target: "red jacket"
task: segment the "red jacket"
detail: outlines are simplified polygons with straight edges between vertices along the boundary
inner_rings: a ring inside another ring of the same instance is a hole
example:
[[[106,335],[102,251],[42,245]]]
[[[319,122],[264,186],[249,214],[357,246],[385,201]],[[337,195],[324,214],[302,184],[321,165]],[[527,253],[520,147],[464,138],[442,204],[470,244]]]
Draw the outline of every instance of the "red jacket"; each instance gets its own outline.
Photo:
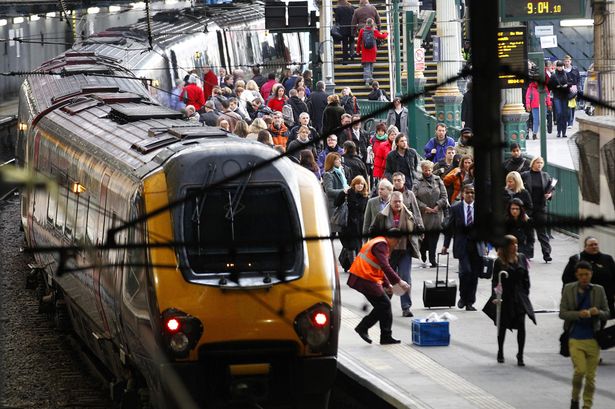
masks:
[[[540,97],[537,82],[530,82],[526,92],[526,100],[525,104],[526,108],[530,108],[531,109],[535,108],[539,108],[540,104]],[[551,107],[552,103],[549,94],[549,90],[545,84],[545,101],[547,107]]]
[[[212,96],[212,91],[214,87],[218,85],[218,80],[216,74],[211,70],[206,74],[204,75],[203,82],[203,87],[204,95],[206,100]]]
[[[388,140],[388,136],[384,141],[375,140],[373,144],[374,159],[373,176],[377,178],[383,178],[386,165],[386,158],[388,154],[392,149],[392,142]]]
[[[279,99],[277,98],[273,98],[267,103],[268,107],[275,111],[277,111],[282,112],[284,104],[285,104],[286,100],[286,98]]]
[[[183,88],[182,95],[181,93],[183,102],[187,105],[193,105],[198,112],[205,103],[204,94],[202,89],[198,85],[194,84],[188,84]]]
[[[357,41],[356,52],[362,55],[361,59],[362,63],[369,62],[373,63],[376,61],[377,47],[377,41],[373,48],[369,49],[363,49],[363,34],[365,30],[373,30],[375,39],[385,39],[388,37],[388,33],[384,32],[382,33],[377,30],[368,28],[362,28],[359,33],[358,39]]]

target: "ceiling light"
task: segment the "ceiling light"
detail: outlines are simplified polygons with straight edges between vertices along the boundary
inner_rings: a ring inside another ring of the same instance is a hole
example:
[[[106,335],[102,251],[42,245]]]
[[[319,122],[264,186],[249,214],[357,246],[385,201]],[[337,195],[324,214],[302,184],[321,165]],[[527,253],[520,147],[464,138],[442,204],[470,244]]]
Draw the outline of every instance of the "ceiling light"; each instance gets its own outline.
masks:
[[[0,19],[0,26],[4,26],[8,24],[6,23],[8,23],[6,19]]]
[[[30,17],[30,21],[36,21],[40,20],[40,16],[38,15],[31,15]]]
[[[101,8],[95,7],[89,7],[91,8],[87,8],[87,14],[95,14],[99,13],[100,9]]]
[[[130,6],[135,9],[145,9],[146,5],[145,2],[137,2],[135,3],[130,3]]]
[[[56,16],[56,13],[54,12],[48,12],[47,14],[46,12],[46,17],[53,18],[57,17]]]
[[[13,18],[13,24],[20,24],[24,22],[24,17],[17,17]]]
[[[112,13],[121,11],[121,6],[117,5],[111,5],[113,6],[109,6],[109,12]]]
[[[560,22],[560,26],[563,27],[576,27],[589,26],[593,26],[594,24],[594,20],[592,19],[569,19],[567,20],[561,20]]]

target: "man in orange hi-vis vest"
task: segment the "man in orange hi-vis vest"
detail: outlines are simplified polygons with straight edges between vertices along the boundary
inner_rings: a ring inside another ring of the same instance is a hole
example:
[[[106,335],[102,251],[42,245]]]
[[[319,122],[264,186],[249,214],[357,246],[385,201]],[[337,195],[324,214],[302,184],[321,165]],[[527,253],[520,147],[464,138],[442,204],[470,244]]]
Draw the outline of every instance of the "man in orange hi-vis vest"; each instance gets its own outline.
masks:
[[[380,322],[381,335],[380,340],[380,345],[397,344],[402,342],[392,337],[392,315],[391,304],[389,296],[392,292],[392,285],[399,285],[404,292],[410,289],[410,285],[399,277],[389,263],[390,249],[396,247],[400,237],[400,230],[396,228],[388,229],[389,236],[379,236],[370,240],[363,246],[349,270],[350,274],[347,283],[352,288],[362,293],[373,307],[372,311],[362,319],[355,329],[362,339],[371,345],[372,341],[368,334],[368,330],[378,322]]]

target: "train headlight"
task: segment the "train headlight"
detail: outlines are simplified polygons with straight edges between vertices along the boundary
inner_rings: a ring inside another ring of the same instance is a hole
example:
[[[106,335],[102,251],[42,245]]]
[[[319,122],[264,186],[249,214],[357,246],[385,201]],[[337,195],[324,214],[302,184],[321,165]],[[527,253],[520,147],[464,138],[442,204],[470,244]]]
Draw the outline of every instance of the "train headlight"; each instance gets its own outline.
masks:
[[[308,345],[311,350],[316,352],[321,350],[326,347],[330,339],[331,331],[331,307],[323,302],[312,306],[297,316],[294,323],[295,330],[305,345]]]
[[[195,347],[203,332],[203,326],[199,319],[176,309],[167,309],[161,314],[162,330],[162,336],[167,348],[172,355],[177,358],[185,358],[191,350]]]

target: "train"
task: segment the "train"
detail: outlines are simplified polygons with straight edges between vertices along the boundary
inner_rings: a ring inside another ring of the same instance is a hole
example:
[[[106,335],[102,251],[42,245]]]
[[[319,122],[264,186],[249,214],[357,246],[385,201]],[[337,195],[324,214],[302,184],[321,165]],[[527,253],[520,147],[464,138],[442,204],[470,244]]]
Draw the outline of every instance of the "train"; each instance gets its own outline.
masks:
[[[181,113],[164,106],[153,91],[168,87],[182,65],[194,65],[196,52],[211,66],[225,60],[230,68],[238,57],[225,52],[235,45],[216,42],[229,33],[259,38],[238,28],[263,23],[252,5],[237,5],[216,9],[173,11],[133,27],[111,29],[41,65],[20,87],[16,157],[20,167],[36,175],[56,182],[52,190],[29,184],[21,189],[21,219],[28,248],[35,253],[34,271],[28,278],[37,284],[40,304],[59,327],[72,329],[108,380],[113,400],[119,408],[326,408],[337,371],[337,350],[341,315],[339,278],[322,188],[312,173],[265,145],[237,137],[221,129],[184,120]],[[152,50],[144,27],[149,24],[155,36]],[[263,63],[263,56],[253,55],[245,63]],[[175,34],[156,36],[172,28]]]

